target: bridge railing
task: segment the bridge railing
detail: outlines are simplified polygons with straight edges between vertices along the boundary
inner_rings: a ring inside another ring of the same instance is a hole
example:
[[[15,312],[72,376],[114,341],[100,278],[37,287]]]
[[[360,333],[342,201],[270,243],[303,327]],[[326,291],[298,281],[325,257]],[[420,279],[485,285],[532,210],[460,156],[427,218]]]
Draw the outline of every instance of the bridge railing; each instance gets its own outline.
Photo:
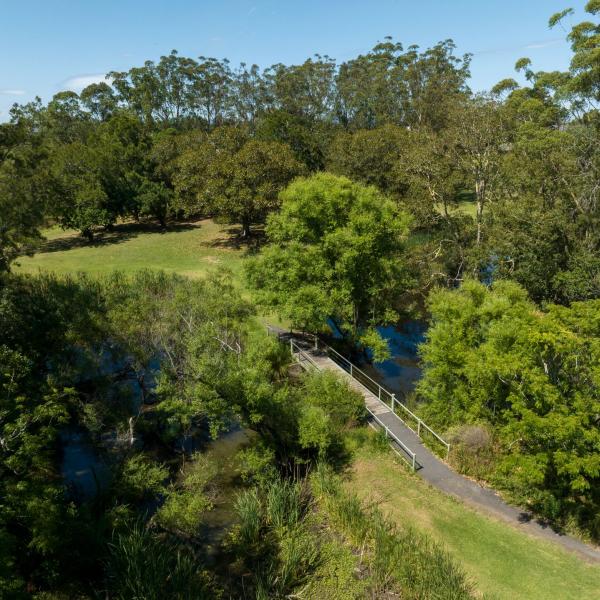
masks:
[[[416,454],[391,431],[388,426],[379,419],[376,414],[371,411],[368,406],[365,406],[371,417],[381,428],[385,433],[386,438],[390,443],[395,452],[409,464],[414,472],[417,464]],[[290,339],[290,350],[292,355],[305,370],[315,369],[316,370],[321,370],[320,367],[307,351],[299,346],[293,339]],[[399,452],[395,445],[401,450]]]
[[[423,439],[423,434],[432,436],[436,442],[440,444],[445,449],[446,457],[448,457],[451,445],[400,401],[396,397],[394,393],[390,392],[373,379],[366,373],[334,349],[315,337],[315,349],[319,349],[326,352],[329,357],[347,372],[364,387],[376,396],[392,410],[400,420],[420,438]]]
[[[400,401],[394,393],[390,392],[340,353],[320,340],[318,336],[314,336],[314,350],[325,352],[327,356],[347,372],[366,389],[377,396],[379,400],[388,406],[404,424],[420,438],[426,440],[425,436],[434,444],[444,451],[447,459],[450,451],[450,444]],[[295,348],[307,355],[306,348],[302,349],[290,334],[290,340],[295,344]],[[280,333],[273,327],[267,326],[267,331],[280,337]]]
[[[294,355],[298,363],[308,371],[308,367],[318,370],[320,370],[319,366],[313,358],[292,339],[290,339],[290,351],[293,357]]]

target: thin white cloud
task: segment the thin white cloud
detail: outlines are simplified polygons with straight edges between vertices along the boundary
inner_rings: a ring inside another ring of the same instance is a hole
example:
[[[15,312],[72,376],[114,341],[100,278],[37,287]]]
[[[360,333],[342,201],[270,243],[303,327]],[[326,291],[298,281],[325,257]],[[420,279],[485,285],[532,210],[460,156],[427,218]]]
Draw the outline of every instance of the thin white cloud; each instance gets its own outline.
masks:
[[[490,48],[481,50],[473,53],[475,56],[487,54],[499,54],[524,50],[541,49],[558,44],[564,41],[563,38],[554,38],[552,39],[536,42],[532,42],[528,44],[519,46],[513,46]]]
[[[20,89],[0,89],[0,95],[17,96],[25,95],[27,91]]]
[[[97,74],[85,74],[72,77],[66,80],[60,85],[61,89],[79,92],[88,86],[95,83],[106,82],[106,77],[104,73]]]
[[[555,39],[539,42],[532,43],[524,47],[527,49],[538,49],[545,48],[550,46],[555,45],[563,41],[563,38],[555,38]]]

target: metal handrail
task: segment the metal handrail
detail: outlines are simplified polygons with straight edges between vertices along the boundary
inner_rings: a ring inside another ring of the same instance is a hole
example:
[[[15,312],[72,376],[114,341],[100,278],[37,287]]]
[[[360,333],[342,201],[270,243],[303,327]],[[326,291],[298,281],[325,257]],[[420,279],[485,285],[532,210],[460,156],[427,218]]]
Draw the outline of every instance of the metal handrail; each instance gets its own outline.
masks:
[[[396,416],[412,431],[421,439],[421,428],[425,428],[429,432],[442,444],[446,447],[446,458],[448,458],[450,450],[450,444],[447,442],[421,419],[416,415],[401,402],[397,400],[395,394],[390,392],[386,389],[337,351],[321,341],[315,335],[315,348],[320,343],[328,353],[333,353],[334,356],[342,360],[343,364],[349,366],[346,369],[355,380],[368,390],[372,392],[362,381],[355,376],[355,372],[358,372],[376,387],[377,394],[380,401],[385,402],[382,398],[382,395],[390,399],[390,407]],[[396,406],[398,406],[413,419],[417,422],[417,429],[416,431],[403,419],[396,413]]]
[[[416,453],[411,450],[383,423],[369,408],[366,404],[365,407],[370,414],[373,419],[385,430],[386,437],[390,437],[401,447],[403,451],[411,457],[411,461],[407,461],[411,467],[414,472],[416,469]],[[404,458],[401,454],[397,453],[403,458]]]
[[[405,444],[370,410],[368,406],[364,406],[374,420],[384,429],[386,438],[391,437],[394,442],[410,457],[410,460],[406,460],[406,458],[392,447],[411,467],[414,472],[416,468],[416,453],[414,452]],[[297,357],[301,357],[306,361],[310,363],[316,370],[321,370],[320,366],[316,363],[308,353],[304,350],[292,339],[290,339],[290,350],[292,355],[303,368],[306,368],[302,361]]]
[[[292,356],[300,355],[314,367],[318,370],[320,370],[319,366],[309,354],[302,349],[295,343],[293,339],[290,339],[290,349]],[[298,361],[301,366],[305,366],[299,361]]]

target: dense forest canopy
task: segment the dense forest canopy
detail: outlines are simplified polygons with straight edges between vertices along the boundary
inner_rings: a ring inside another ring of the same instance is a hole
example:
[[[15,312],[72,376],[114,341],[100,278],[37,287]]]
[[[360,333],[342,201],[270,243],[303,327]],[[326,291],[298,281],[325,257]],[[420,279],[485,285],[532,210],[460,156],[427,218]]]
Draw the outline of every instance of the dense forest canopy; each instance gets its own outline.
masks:
[[[87,245],[122,222],[155,222],[161,230],[205,216],[236,225],[251,256],[243,272],[257,307],[277,312],[291,327],[321,334],[332,324],[353,350],[377,361],[389,355],[380,329],[406,315],[431,321],[421,352],[423,372],[412,407],[453,440],[452,467],[502,488],[512,499],[561,528],[600,540],[600,47],[599,0],[585,4],[589,18],[568,32],[573,54],[568,71],[541,72],[525,57],[515,65],[526,83],[506,78],[484,95],[469,90],[470,55],[457,56],[451,39],[424,50],[386,38],[370,51],[342,63],[319,54],[298,65],[233,66],[226,60],[170,54],[125,72],[108,72],[105,82],[13,107],[9,123],[0,124],[0,596],[10,598],[283,598],[303,591],[316,599],[344,586],[345,597],[472,598],[475,593],[463,572],[442,549],[413,533],[394,529],[382,514],[347,495],[334,473],[352,461],[348,440],[365,418],[362,398],[332,375],[296,373],[286,348],[267,336],[256,319],[258,310],[226,272],[198,280],[153,271],[97,277],[15,274],[19,257],[39,250],[47,224],[78,231]],[[235,460],[241,491],[232,506],[234,522],[223,539],[209,545],[206,523],[228,468],[206,450],[206,442],[239,425],[252,435]],[[61,464],[73,440],[85,440],[100,462],[89,495],[68,485]],[[549,19],[554,27],[571,13],[567,9]],[[416,568],[407,572],[406,555]]]

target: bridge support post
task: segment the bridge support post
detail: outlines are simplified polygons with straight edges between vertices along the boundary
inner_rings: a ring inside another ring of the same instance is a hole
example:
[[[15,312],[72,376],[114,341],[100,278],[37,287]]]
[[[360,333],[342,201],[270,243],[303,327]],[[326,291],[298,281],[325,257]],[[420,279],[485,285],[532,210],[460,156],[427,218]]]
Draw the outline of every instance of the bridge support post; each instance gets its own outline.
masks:
[[[395,412],[395,405],[396,401],[395,394],[393,394],[391,395],[392,401],[392,407],[391,405],[392,412],[396,413]]]
[[[420,418],[418,421],[418,427],[417,434],[420,438],[421,421],[422,422]]]

